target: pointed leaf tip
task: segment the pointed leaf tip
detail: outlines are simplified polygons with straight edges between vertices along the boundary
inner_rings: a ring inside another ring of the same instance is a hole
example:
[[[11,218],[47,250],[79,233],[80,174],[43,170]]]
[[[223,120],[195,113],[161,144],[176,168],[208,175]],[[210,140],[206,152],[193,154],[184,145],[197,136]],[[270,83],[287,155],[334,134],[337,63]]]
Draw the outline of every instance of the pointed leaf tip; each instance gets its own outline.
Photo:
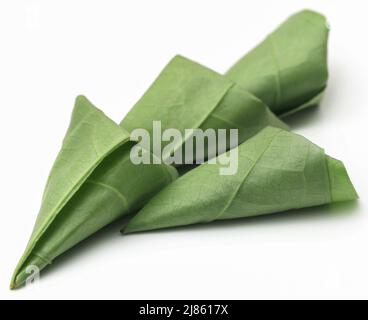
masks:
[[[326,157],[327,164],[330,183],[331,192],[331,196],[332,202],[336,202],[356,200],[359,197],[351,181],[343,162],[340,161],[329,156]]]
[[[51,264],[51,262],[37,254],[31,253],[28,258],[27,260],[21,268],[17,269],[15,273],[13,275],[10,286],[11,289],[15,289],[20,287],[26,283],[27,279],[36,276],[36,273],[39,274],[41,270],[47,266],[49,264]]]
[[[121,229],[121,233],[124,235],[130,235],[130,234],[142,232],[147,230],[146,223],[149,227],[150,230],[151,228],[150,224],[154,221],[142,221],[142,225],[140,220],[143,220],[141,219],[135,219],[133,218],[128,224]]]
[[[67,133],[64,138],[62,147],[50,173],[45,189],[40,211],[30,240],[17,266],[11,283],[14,288],[20,285],[28,278],[27,267],[32,265],[37,266],[40,270],[47,265],[49,261],[59,254],[52,245],[59,247],[58,238],[54,241],[41,241],[45,238],[53,236],[47,233],[50,229],[61,212],[71,200],[87,179],[106,158],[129,140],[129,134],[110,119],[83,96],[77,96]],[[47,242],[51,247],[40,251],[40,247]],[[48,259],[41,259],[40,252]],[[42,261],[37,261],[39,257]]]
[[[216,164],[202,164],[177,180],[164,189],[148,202],[129,223],[123,232],[130,233],[200,223],[207,223],[215,220],[240,218],[273,213],[327,204],[338,201],[356,200],[357,195],[342,162],[325,155],[325,151],[300,135],[269,127],[265,129],[238,147],[239,157],[239,164],[237,174],[230,176],[220,176]]]

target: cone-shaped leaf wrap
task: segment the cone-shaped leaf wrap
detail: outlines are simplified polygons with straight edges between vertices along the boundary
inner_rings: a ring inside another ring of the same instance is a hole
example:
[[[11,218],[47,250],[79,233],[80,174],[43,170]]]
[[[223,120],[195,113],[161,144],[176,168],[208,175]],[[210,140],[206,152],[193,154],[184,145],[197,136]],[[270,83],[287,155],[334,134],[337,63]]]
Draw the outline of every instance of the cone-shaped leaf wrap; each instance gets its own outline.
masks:
[[[59,255],[103,227],[125,214],[139,208],[157,191],[176,178],[176,170],[172,167],[161,165],[155,165],[145,166],[132,164],[129,156],[132,143],[128,141],[129,137],[126,132],[97,109],[85,97],[77,97],[70,125],[59,154],[51,171],[44,194],[40,211],[29,243],[16,269],[12,280],[11,287],[16,287],[23,283],[31,274],[27,272],[29,266],[36,266],[41,270]]]
[[[325,68],[325,51],[317,49],[326,47],[327,37],[323,28],[313,28],[304,24],[306,20],[318,20],[313,13],[302,13],[293,23],[295,28],[302,28],[303,37],[291,36],[287,42],[289,50],[297,50],[292,54],[301,57],[288,65],[281,60],[283,68],[277,69],[268,61],[276,57],[274,53],[265,49],[256,50],[257,54],[251,53],[226,76],[222,76],[200,65],[179,56],[173,59],[146,93],[122,122],[120,127],[93,106],[83,96],[77,99],[70,126],[46,187],[39,216],[31,238],[25,252],[16,269],[10,287],[16,287],[23,283],[28,276],[27,266],[36,266],[41,269],[59,255],[115,219],[141,207],[156,193],[176,178],[178,172],[172,167],[161,165],[133,165],[129,158],[133,143],[128,141],[128,135],[121,127],[126,129],[130,132],[136,128],[146,129],[152,133],[152,120],[162,120],[162,129],[173,128],[181,130],[188,129],[239,129],[239,143],[246,140],[267,126],[286,128],[285,124],[276,118],[264,102],[270,103],[273,110],[283,113],[308,102],[313,94],[311,88],[325,82],[325,75],[322,71],[318,80],[318,69],[310,65],[310,61],[319,61],[321,70]],[[344,185],[345,180],[336,174],[334,180],[342,189],[334,195],[337,200],[346,197]],[[184,146],[189,136],[185,137],[163,157]],[[275,38],[284,38],[289,32],[281,28],[274,33]],[[279,71],[279,86],[270,80],[276,76],[275,70]],[[299,83],[305,81],[304,86],[287,83],[285,79]],[[335,163],[336,172],[343,169],[339,163]],[[307,62],[310,74],[305,72],[306,68],[303,59]],[[317,44],[308,40],[315,36]],[[162,154],[156,154],[152,157],[162,158]],[[266,69],[260,70],[257,66],[264,65]],[[302,38],[309,39],[301,45]],[[283,86],[290,85],[291,92]],[[313,59],[304,59],[305,55]],[[278,100],[271,100],[276,95]]]
[[[122,121],[120,125],[131,133],[135,129],[144,128],[152,134],[152,120],[161,120],[162,129],[175,128],[183,131],[188,128],[239,129],[239,143],[244,141],[268,125],[283,128],[287,128],[271,111],[277,114],[285,114],[319,102],[327,83],[327,55],[328,29],[325,18],[314,11],[302,11],[292,16],[260,44],[231,68],[225,76],[181,56],[174,57],[143,96]],[[184,139],[172,148],[172,152],[183,146],[189,137],[183,135]]]
[[[326,155],[323,150],[303,137],[280,129],[268,127],[238,147],[239,161],[238,172],[234,175],[219,175],[219,164],[203,164],[181,177],[164,189],[149,201],[143,209],[133,218],[125,229],[126,233],[209,222],[221,219],[229,219],[254,216],[332,203],[338,201],[343,201],[356,199],[357,195],[342,163]]]
[[[284,128],[288,127],[274,115],[265,104],[253,95],[244,90],[232,81],[205,67],[181,56],[176,56],[169,63],[147,91],[122,121],[120,125],[131,133],[135,129],[143,128],[150,132],[150,137],[153,137],[152,121],[157,120],[161,121],[162,130],[174,128],[180,130],[184,138],[170,150],[169,154],[182,147],[190,136],[185,136],[184,130],[192,128],[205,130],[209,128],[218,129],[239,129],[239,142],[244,141],[268,125]]]
[[[292,16],[255,48],[239,61],[227,72],[226,76],[233,80],[245,89],[260,98],[276,114],[284,114],[311,105],[318,104],[326,85],[328,76],[327,67],[327,45],[329,30],[325,17],[313,11],[305,10]]]

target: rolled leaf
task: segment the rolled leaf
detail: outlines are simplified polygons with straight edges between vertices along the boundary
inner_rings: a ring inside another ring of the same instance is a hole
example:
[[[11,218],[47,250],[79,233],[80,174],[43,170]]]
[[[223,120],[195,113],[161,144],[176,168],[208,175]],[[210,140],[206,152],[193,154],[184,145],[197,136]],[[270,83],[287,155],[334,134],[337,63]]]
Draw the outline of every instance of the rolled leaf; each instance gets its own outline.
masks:
[[[275,114],[279,115],[298,110],[308,106],[318,104],[326,87],[328,75],[327,64],[327,45],[329,30],[325,17],[318,13],[308,10],[304,10],[292,16],[287,20],[261,43],[235,64],[225,75],[230,78],[246,90],[254,94],[270,107]]]
[[[184,139],[172,148],[168,154],[162,155],[164,159],[178,149],[183,147],[190,136],[184,136],[184,129],[190,128],[197,129],[239,129],[239,143],[243,142],[268,125],[283,128],[287,127],[271,111],[277,114],[286,114],[314,104],[318,104],[326,86],[328,74],[327,69],[327,54],[328,28],[325,18],[317,12],[306,10],[292,16],[270,35],[258,46],[238,62],[223,76],[201,65],[181,56],[174,57],[143,96],[122,121],[120,125],[131,133],[134,129],[144,128],[149,131],[152,138],[152,120],[161,121],[162,129],[175,128],[182,131]],[[212,154],[217,153],[209,149]]]
[[[185,129],[239,129],[239,142],[244,141],[268,125],[287,129],[286,125],[275,116],[263,102],[250,93],[244,90],[234,82],[203,66],[181,56],[176,56],[169,63],[147,91],[131,110],[123,120],[120,125],[131,133],[135,129],[145,129],[150,133],[150,137],[154,136],[153,132],[152,121],[160,121],[162,130],[174,128],[179,130],[182,134],[183,138],[179,143],[173,146],[167,154],[163,155],[163,159],[184,146],[186,141],[191,137],[185,134]],[[163,147],[169,144],[163,141]],[[210,153],[216,153],[213,149]],[[155,156],[161,157],[160,153]]]
[[[356,199],[357,195],[342,162],[327,156],[321,148],[299,135],[279,129],[268,127],[238,147],[239,161],[238,172],[234,175],[219,175],[219,165],[206,163],[199,166],[178,179],[160,192],[147,203],[145,207],[134,216],[123,232],[127,233],[187,225],[199,223],[206,223],[216,220],[240,218],[274,213],[284,211]],[[225,154],[219,156],[220,160]]]
[[[108,118],[84,97],[77,97],[70,125],[66,135],[60,152],[51,171],[43,197],[41,208],[30,240],[24,254],[20,260],[12,278],[11,287],[17,287],[25,281],[31,274],[27,271],[29,266],[36,266],[40,270],[53,261],[56,257],[108,224],[120,217],[139,208],[156,192],[176,178],[177,174],[175,168],[164,165],[134,165],[130,158],[130,151],[132,144],[126,131]]]
[[[16,287],[23,283],[28,276],[27,266],[36,266],[41,270],[59,255],[112,221],[143,206],[152,196],[176,178],[177,172],[173,167],[162,165],[133,165],[129,157],[133,142],[128,142],[128,134],[87,101],[84,97],[78,97],[70,125],[59,155],[51,172],[43,198],[41,209],[29,243],[16,269],[10,287]],[[172,60],[152,86],[123,121],[120,126],[131,131],[138,127],[152,132],[152,120],[161,120],[163,125],[162,129],[173,128],[181,130],[193,128],[208,129],[239,129],[239,142],[244,141],[269,125],[282,128],[288,128],[269,109],[265,103],[235,82],[185,58],[178,56]],[[189,136],[185,137],[163,156],[164,160],[171,153],[184,146]],[[262,51],[251,63],[259,59],[260,63],[265,59],[263,55],[269,55],[268,51]],[[296,80],[306,75],[293,70]],[[161,158],[162,154],[153,154],[152,157]],[[269,86],[268,90],[276,90]]]

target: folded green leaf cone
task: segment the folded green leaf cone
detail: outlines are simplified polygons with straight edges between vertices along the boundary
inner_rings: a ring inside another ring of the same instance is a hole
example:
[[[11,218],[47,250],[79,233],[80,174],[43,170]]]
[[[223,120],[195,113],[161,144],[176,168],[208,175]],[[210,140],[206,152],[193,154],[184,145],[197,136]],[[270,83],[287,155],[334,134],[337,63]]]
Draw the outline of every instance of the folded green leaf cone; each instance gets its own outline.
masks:
[[[276,128],[268,127],[238,147],[239,163],[238,172],[234,175],[219,175],[218,165],[205,163],[199,166],[178,179],[161,191],[146,204],[144,208],[135,215],[125,229],[126,233],[211,222],[215,220],[242,218],[291,210],[356,199],[357,195],[342,162],[326,155],[323,150],[302,136]]]
[[[122,121],[120,125],[131,133],[135,129],[146,129],[152,137],[152,121],[161,120],[162,130],[173,128],[179,129],[183,133],[184,129],[226,129],[237,128],[239,132],[239,143],[243,142],[268,125],[286,129],[286,125],[277,118],[274,113],[284,115],[318,103],[326,87],[328,75],[327,68],[327,59],[328,29],[326,19],[320,14],[307,9],[292,16],[270,35],[259,45],[237,63],[223,76],[195,62],[180,56],[174,57],[159,75],[152,85]],[[164,160],[179,148],[183,148],[189,137],[185,137],[165,155],[155,154]],[[218,150],[210,149],[208,158],[219,153]],[[199,161],[204,159],[192,159]]]
[[[129,133],[136,128],[144,128],[151,132],[153,120],[161,120],[163,125],[162,129],[175,128],[182,130],[192,128],[239,129],[239,143],[248,139],[267,126],[272,126],[287,129],[286,125],[275,116],[272,111],[290,110],[308,102],[310,98],[310,89],[314,83],[326,82],[322,71],[318,80],[318,71],[313,71],[313,77],[298,68],[305,69],[303,63],[296,62],[288,66],[285,60],[282,64],[282,68],[276,70],[275,65],[265,64],[274,54],[267,50],[257,50],[257,54],[252,53],[232,68],[228,74],[223,76],[194,62],[180,56],[174,58],[119,126],[109,119],[83,96],[77,98],[70,125],[61,149],[50,174],[45,190],[39,215],[28,245],[16,268],[11,283],[12,289],[19,286],[31,275],[27,272],[28,266],[37,266],[40,270],[53,261],[56,257],[116,219],[141,208],[154,195],[177,178],[178,174],[174,167],[163,165],[133,165],[129,159],[131,147],[136,143],[129,141]],[[326,65],[325,51],[316,49],[315,42],[307,41],[301,46],[301,39],[293,35],[284,45],[287,50],[303,50],[303,56],[316,57],[308,61],[310,70],[325,69]],[[306,28],[303,24],[306,20],[305,16],[320,16],[310,12],[302,13],[293,17],[296,28],[303,28],[303,37],[310,39],[309,32],[318,39],[325,39],[321,47],[328,45],[324,28]],[[279,73],[287,73],[287,77],[282,76],[282,86],[275,86],[271,80]],[[291,86],[293,93],[288,89],[286,79],[292,79],[297,83],[305,85]],[[185,137],[180,143],[172,147],[171,152],[183,147],[189,137]],[[276,104],[270,97],[275,95],[284,97],[292,95],[294,99],[279,99]],[[266,65],[264,70],[250,68],[254,65]],[[273,34],[285,33],[282,28]],[[318,68],[310,65],[314,60]],[[162,157],[152,151],[154,157]],[[267,107],[268,102],[271,106],[271,110]],[[337,175],[335,181],[340,181]]]
[[[326,87],[328,75],[327,64],[327,46],[329,30],[325,17],[318,13],[308,10],[304,10],[292,16],[255,48],[234,65],[225,75],[237,83],[246,90],[254,94],[270,107],[275,114],[280,115],[292,112],[310,106],[318,104]]]
[[[76,101],[69,129],[64,139],[62,148],[51,171],[44,194],[40,211],[29,243],[15,271],[11,284],[12,288],[17,287],[25,281],[30,275],[26,268],[30,266],[36,266],[41,270],[59,255],[108,224],[125,214],[132,212],[138,209],[156,192],[174,180],[178,176],[175,168],[164,165],[134,165],[130,158],[130,150],[133,143],[128,141],[129,137],[126,131],[109,119],[85,98],[80,96]]]
[[[172,146],[166,154],[162,156],[164,160],[178,149],[184,147],[186,141],[189,137],[184,135],[184,130],[189,128],[206,130],[210,128],[215,129],[239,129],[238,141],[242,142],[251,137],[265,127],[269,125],[286,129],[287,125],[278,119],[261,100],[241,88],[232,81],[205,67],[181,56],[176,56],[164,69],[152,85],[122,121],[120,125],[130,133],[135,129],[146,129],[153,138],[152,120],[160,120],[162,130],[174,128],[180,130],[184,139],[177,144]],[[210,153],[215,155],[217,151],[215,147]],[[169,144],[163,142],[163,148]],[[199,161],[204,159],[191,159]],[[155,156],[162,157],[159,153]]]

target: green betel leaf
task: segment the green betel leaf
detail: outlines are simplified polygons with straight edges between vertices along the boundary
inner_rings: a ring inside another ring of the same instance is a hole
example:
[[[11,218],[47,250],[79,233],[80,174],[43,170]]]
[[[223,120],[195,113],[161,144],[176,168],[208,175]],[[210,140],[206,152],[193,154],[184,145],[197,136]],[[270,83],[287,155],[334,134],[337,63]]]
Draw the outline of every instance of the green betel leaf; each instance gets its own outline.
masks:
[[[225,75],[256,96],[269,106],[272,111],[279,115],[294,111],[312,105],[318,104],[326,87],[328,75],[327,64],[327,45],[329,30],[325,17],[318,13],[309,10],[305,10],[292,16],[255,48],[234,65]]]
[[[183,132],[188,128],[205,130],[210,128],[215,129],[239,129],[239,142],[244,141],[255,134],[263,128],[269,125],[287,129],[286,125],[275,116],[264,103],[232,81],[205,67],[181,56],[176,56],[165,68],[147,91],[122,121],[120,125],[131,133],[134,129],[144,128],[150,133],[150,137],[153,137],[152,121],[161,121],[161,130],[174,128],[180,130],[184,138],[171,148],[169,154],[181,148],[190,137]],[[170,142],[163,143],[163,148]],[[159,158],[161,155],[156,154]]]
[[[247,217],[272,213],[356,199],[357,195],[342,162],[327,156],[323,150],[306,139],[299,135],[276,128],[268,127],[238,147],[239,163],[238,172],[234,175],[219,175],[219,165],[206,163],[199,166],[178,179],[160,192],[148,202],[144,208],[132,219],[125,229],[125,233],[210,222],[215,220]],[[220,161],[226,154],[217,157]]]
[[[310,11],[303,11],[291,17],[259,45],[232,67],[225,76],[181,56],[177,56],[167,65],[147,91],[122,121],[120,125],[131,133],[134,129],[144,128],[149,131],[152,138],[152,120],[161,121],[162,129],[176,128],[182,131],[184,138],[171,148],[170,153],[163,155],[163,159],[185,145],[190,136],[184,136],[184,129],[239,129],[239,143],[243,142],[268,125],[286,129],[286,125],[277,118],[272,112],[283,115],[319,103],[327,83],[327,51],[328,29],[325,18],[320,14]]]
[[[35,266],[41,269],[65,251],[119,217],[139,209],[154,195],[177,178],[178,173],[174,167],[161,164],[133,164],[131,150],[137,144],[129,141],[127,130],[131,133],[135,129],[146,129],[153,138],[153,120],[161,121],[162,130],[174,128],[182,133],[181,140],[171,144],[164,154],[143,148],[142,153],[159,160],[166,160],[175,151],[185,147],[191,136],[185,133],[185,129],[239,129],[238,143],[243,142],[269,126],[287,129],[286,125],[276,117],[268,107],[267,102],[278,113],[316,103],[323,90],[319,84],[326,82],[327,73],[319,72],[326,69],[326,53],[327,33],[319,25],[318,14],[306,12],[293,17],[273,34],[275,48],[280,51],[273,53],[266,44],[248,55],[225,76],[219,74],[181,56],[177,56],[171,61],[144,95],[118,126],[83,97],[78,96],[69,129],[64,140],[63,146],[51,172],[44,194],[40,212],[29,243],[16,269],[10,287],[17,287],[28,278],[28,267]],[[339,186],[331,196],[334,200],[347,198],[346,182],[340,173],[344,170],[343,165],[330,158],[331,176],[335,184]],[[211,158],[220,152],[212,144],[203,158]],[[192,154],[192,160],[203,160]],[[276,58],[278,65],[270,63]],[[181,173],[193,167],[187,166]],[[218,201],[216,196],[212,207]],[[169,146],[169,141],[161,147]],[[314,22],[306,25],[306,21]],[[315,36],[315,42],[310,41]],[[217,169],[213,168],[218,176]]]
[[[134,165],[130,158],[130,150],[133,144],[129,139],[128,133],[112,121],[96,108],[85,97],[77,97],[70,125],[63,142],[62,148],[51,171],[44,194],[40,211],[29,243],[15,271],[11,284],[12,288],[19,286],[31,275],[28,268],[34,265],[40,270],[53,261],[56,257],[108,224],[127,213],[137,210],[156,192],[176,178],[178,172],[172,167],[161,165]]]

